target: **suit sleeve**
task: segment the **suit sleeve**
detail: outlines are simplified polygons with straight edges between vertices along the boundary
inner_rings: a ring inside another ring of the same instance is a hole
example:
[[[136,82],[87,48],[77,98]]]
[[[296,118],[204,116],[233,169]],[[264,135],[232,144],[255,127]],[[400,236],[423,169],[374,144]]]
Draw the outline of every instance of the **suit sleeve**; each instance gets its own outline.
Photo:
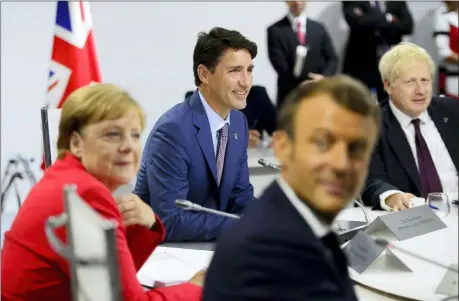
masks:
[[[166,227],[166,238],[170,241],[206,241],[214,239],[218,236],[221,228],[226,226],[229,222],[228,218],[202,212],[187,211],[176,208],[175,203],[176,199],[186,199],[189,188],[188,176],[189,160],[186,148],[182,142],[187,140],[183,135],[180,128],[175,123],[165,123],[158,126],[152,136],[148,146],[148,156],[147,171],[148,183],[152,208],[160,216]]]
[[[351,29],[353,28],[364,29],[378,29],[389,28],[390,24],[385,15],[385,14],[373,9],[368,12],[362,12],[362,14],[355,13],[357,9],[361,9],[361,2],[355,1],[342,1],[342,7],[345,20]]]
[[[262,104],[262,112],[261,116],[263,129],[270,135],[274,134],[273,133],[276,129],[276,121],[277,115],[275,107],[270,98],[265,88],[264,87],[260,89],[260,97]]]
[[[392,14],[399,20],[396,22],[390,22],[387,30],[383,30],[381,33],[388,43],[393,44],[391,43],[396,43],[399,41],[400,37],[404,35],[408,35],[412,34],[414,25],[413,24],[413,19],[411,14],[406,4],[407,3],[402,1],[396,3],[400,6],[399,9],[398,14]]]
[[[279,76],[281,76],[288,73],[288,59],[287,54],[282,45],[282,41],[280,36],[275,27],[269,27],[267,31],[267,35],[268,55],[270,61],[273,67]]]
[[[331,76],[335,74],[336,74],[338,67],[338,57],[336,52],[329,34],[325,27],[323,27],[323,32],[322,45],[321,49],[322,51],[322,55],[324,58],[326,62],[326,67],[323,74],[325,76]]]
[[[365,205],[369,206],[373,206],[377,209],[382,209],[380,205],[380,195],[385,192],[392,190],[400,190],[395,186],[389,183],[390,182],[389,177],[386,172],[384,162],[380,154],[380,143],[375,148],[372,155],[370,163],[369,170],[362,196],[362,199]]]
[[[126,229],[122,224],[121,216],[111,195],[108,190],[105,192],[101,189],[91,189],[81,194],[82,198],[86,200],[92,200],[88,202],[95,210],[107,219],[114,219],[118,221],[120,225],[116,231],[116,248],[118,253],[123,299],[126,301],[163,301],[200,300],[201,292],[201,288],[197,286],[187,283],[177,285],[148,291],[144,291],[138,280],[136,275],[138,271],[164,237],[164,229],[158,218],[156,224],[152,230],[139,226],[131,226]]]

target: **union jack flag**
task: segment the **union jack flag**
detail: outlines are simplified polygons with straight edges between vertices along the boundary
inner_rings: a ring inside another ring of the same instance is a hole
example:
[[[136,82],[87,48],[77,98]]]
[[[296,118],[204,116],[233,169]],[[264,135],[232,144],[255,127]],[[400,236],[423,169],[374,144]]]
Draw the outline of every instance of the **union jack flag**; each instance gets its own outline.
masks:
[[[48,84],[47,103],[47,108],[61,108],[67,97],[75,90],[81,87],[97,82],[101,82],[101,77],[95,47],[90,9],[88,2],[80,1],[58,1],[57,5],[56,22],[50,67]]]
[[[93,33],[92,20],[88,2],[80,1],[57,1],[56,22],[48,81],[46,107],[50,109],[61,108],[66,99],[72,92],[81,87],[94,83],[102,82],[96,53]],[[45,170],[44,157],[40,169]]]

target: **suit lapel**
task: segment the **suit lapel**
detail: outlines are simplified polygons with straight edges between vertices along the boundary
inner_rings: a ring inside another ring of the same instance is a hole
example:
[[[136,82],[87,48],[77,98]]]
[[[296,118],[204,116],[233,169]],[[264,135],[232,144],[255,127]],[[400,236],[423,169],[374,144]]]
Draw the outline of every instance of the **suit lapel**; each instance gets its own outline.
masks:
[[[234,120],[234,113],[230,115],[230,126],[229,128],[227,146],[225,156],[224,166],[220,188],[220,199],[223,200],[228,199],[226,196],[230,193],[234,185],[226,185],[226,183],[233,183],[235,175],[234,174],[238,167],[238,161],[237,163],[238,155],[238,149],[240,144],[242,140],[241,133],[238,132],[237,127],[236,120]]]
[[[428,110],[429,114],[434,122],[437,129],[441,136],[444,143],[457,170],[459,171],[459,141],[457,131],[459,128],[459,123],[454,124],[458,116],[452,116],[453,112],[441,112],[432,99],[432,103]],[[453,132],[456,131],[456,133]]]
[[[197,89],[193,94],[188,100],[193,111],[193,123],[198,129],[196,136],[197,139],[213,177],[216,184],[218,183],[217,179],[216,160],[213,143],[211,130],[205,110],[201,102]]]
[[[287,16],[283,19],[283,28],[282,26],[286,39],[287,37],[287,40],[290,45],[289,47],[294,47],[291,49],[296,49],[296,48],[299,44],[299,42],[297,34],[293,29],[293,25],[290,21]]]
[[[387,135],[385,135],[389,141],[389,144],[395,154],[395,155],[405,171],[410,177],[415,184],[419,192],[421,191],[421,184],[420,177],[411,148],[408,142],[405,134],[400,125],[400,124],[392,112],[390,108],[388,102],[387,105],[384,109],[383,114],[387,115],[383,119],[385,120],[385,124]]]

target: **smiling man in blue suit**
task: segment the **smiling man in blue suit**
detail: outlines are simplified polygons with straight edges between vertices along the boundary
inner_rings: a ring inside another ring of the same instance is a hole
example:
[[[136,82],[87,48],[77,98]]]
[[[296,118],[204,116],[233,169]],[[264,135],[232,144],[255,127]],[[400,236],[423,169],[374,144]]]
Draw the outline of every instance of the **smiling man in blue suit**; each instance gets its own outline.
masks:
[[[257,46],[239,33],[221,28],[214,28],[208,34],[200,33],[193,55],[193,69],[197,90],[182,103],[175,106],[160,117],[149,136],[145,148],[134,192],[152,207],[166,226],[166,241],[207,241],[216,239],[222,229],[232,222],[228,218],[201,212],[185,211],[175,207],[176,199],[186,199],[205,207],[241,215],[247,203],[253,200],[253,188],[249,181],[249,177],[247,161],[248,125],[244,114],[238,111],[246,106],[246,99],[252,85],[253,60],[257,54]]]

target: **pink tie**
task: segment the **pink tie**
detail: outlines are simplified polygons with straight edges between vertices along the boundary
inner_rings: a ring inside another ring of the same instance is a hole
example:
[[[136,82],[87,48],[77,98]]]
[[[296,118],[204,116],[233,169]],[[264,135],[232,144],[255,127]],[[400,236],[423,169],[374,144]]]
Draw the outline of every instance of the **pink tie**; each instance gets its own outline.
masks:
[[[226,124],[218,131],[219,133],[218,145],[217,152],[217,163],[216,161],[217,173],[218,184],[219,186],[221,181],[223,170],[226,151],[226,148],[228,140],[228,131],[229,127],[228,123],[224,123]]]
[[[297,21],[297,33],[299,41],[301,45],[305,45],[306,41],[305,36],[302,32],[301,22],[299,21]]]

